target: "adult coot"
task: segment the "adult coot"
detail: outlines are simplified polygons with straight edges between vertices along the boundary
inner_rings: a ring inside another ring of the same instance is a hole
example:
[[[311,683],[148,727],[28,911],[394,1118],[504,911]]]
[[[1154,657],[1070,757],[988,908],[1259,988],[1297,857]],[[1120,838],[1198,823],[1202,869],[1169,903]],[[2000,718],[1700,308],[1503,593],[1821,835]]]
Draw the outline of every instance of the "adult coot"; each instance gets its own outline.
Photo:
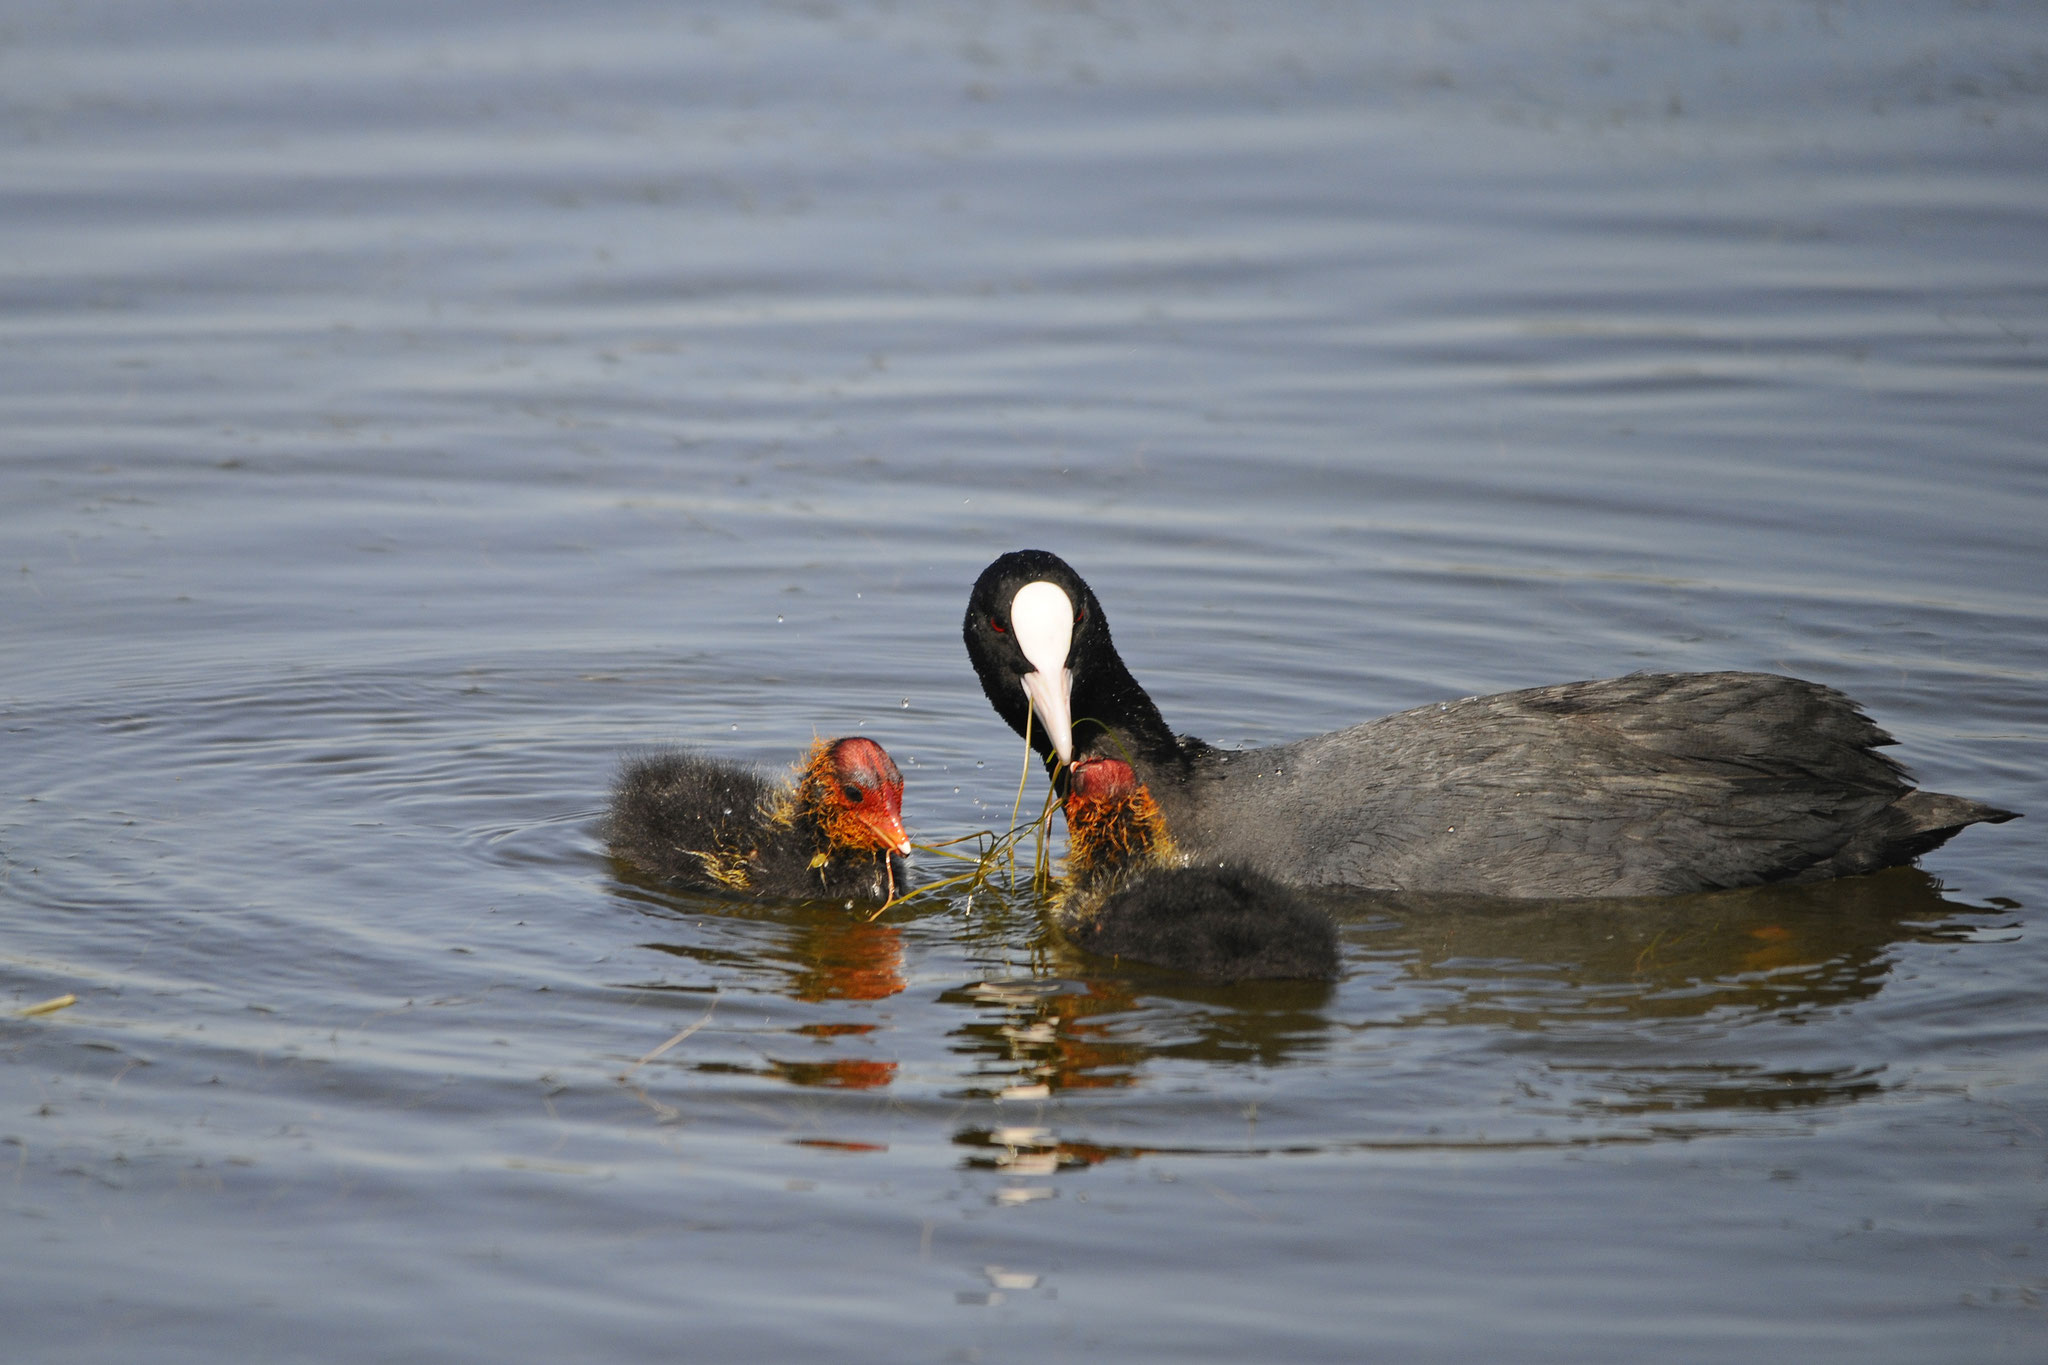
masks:
[[[1095,593],[1061,558],[1029,549],[1000,556],[975,582],[963,626],[967,649],[994,709],[1033,745],[1060,781],[1059,763],[1099,754],[1125,758],[1154,798],[1173,841],[1194,862],[1237,861],[1288,883],[1534,898],[1663,894],[1851,875],[1909,861],[1973,823],[2013,819],[2013,812],[1912,787],[1899,764],[1874,750],[1893,741],[1839,691],[1789,677],[1743,672],[1632,675],[1439,703],[1273,748],[1229,752],[1172,732],[1118,655]]]
[[[1243,865],[1181,866],[1157,806],[1127,763],[1111,758],[1089,758],[1072,767],[1064,804],[1069,826],[1067,883],[1054,907],[1055,920],[1070,941],[1085,952],[1166,967],[1225,982],[1256,978],[1332,978],[1337,974],[1339,957],[1335,928],[1330,918],[1272,879]]]
[[[773,899],[846,898],[886,901],[902,883],[910,843],[901,822],[902,777],[883,747],[864,737],[818,741],[797,769],[793,782],[778,782],[746,766],[688,751],[668,751],[630,761],[622,770],[613,795],[606,833],[613,854],[647,871],[683,885]]]

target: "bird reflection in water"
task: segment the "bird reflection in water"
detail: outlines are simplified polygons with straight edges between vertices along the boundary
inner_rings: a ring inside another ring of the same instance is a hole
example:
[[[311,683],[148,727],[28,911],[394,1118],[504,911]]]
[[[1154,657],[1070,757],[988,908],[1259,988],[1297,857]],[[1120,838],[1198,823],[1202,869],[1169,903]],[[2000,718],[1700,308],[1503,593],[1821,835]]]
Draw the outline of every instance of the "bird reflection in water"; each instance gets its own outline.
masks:
[[[788,932],[775,949],[743,953],[702,941],[644,943],[642,947],[716,968],[743,967],[776,971],[785,978],[784,995],[803,1002],[880,1000],[904,991],[902,932],[893,925],[852,918],[836,907],[793,907],[782,923]]]
[[[879,1089],[893,1083],[899,1065],[894,1061],[874,1059],[840,1058],[806,1061],[787,1060],[770,1058],[769,1063],[774,1075],[794,1085],[846,1089]]]
[[[905,990],[902,934],[894,925],[836,915],[823,915],[801,922],[789,947],[795,970],[790,995],[804,1001],[852,1000],[867,1001],[882,999]]]
[[[1739,1113],[1809,1111],[1881,1095],[1894,1081],[1862,1057],[1813,1056],[1805,1030],[1773,1028],[1821,1009],[1855,1008],[1880,994],[1907,946],[1975,941],[2010,930],[2007,911],[1947,899],[1938,880],[1914,868],[1824,883],[1637,901],[1539,903],[1356,895],[1325,900],[1342,923],[1350,979],[1343,988],[1282,982],[1210,987],[1146,970],[1103,971],[1099,960],[1048,952],[1038,978],[975,983],[942,997],[977,1016],[954,1032],[977,1061],[969,1096],[1001,1096],[1029,1083],[1053,1092],[1118,1087],[1143,1092],[1147,1066],[1163,1058],[1286,1067],[1371,1041],[1382,1030],[1460,1032],[1453,1048],[1469,1060],[1475,1045],[1515,1073],[1508,1112],[1526,1120],[1482,1141],[1553,1143],[1664,1141],[1733,1129]],[[978,1123],[955,1132],[967,1165],[1027,1174],[1193,1149],[1170,1144],[1131,1147],[1066,1133]],[[1390,1123],[1346,1145],[1464,1146],[1476,1140],[1453,1123],[1442,1137],[1420,1136],[1404,1118],[1434,1102],[1424,1089],[1390,1076],[1380,1096]],[[1562,1115],[1584,1122],[1544,1137],[1548,1121]]]
[[[1134,973],[1105,970],[1101,961],[1076,955],[1054,964],[1088,969],[1070,976],[981,982],[946,993],[941,1002],[969,1006],[983,1016],[954,1032],[978,1063],[968,1095],[998,1097],[1029,1084],[1053,1092],[1124,1087],[1137,1084],[1147,1059],[1162,1058],[1283,1065],[1320,1040],[1330,1027],[1322,1011],[1333,993],[1326,983],[1282,981],[1214,985],[1141,968]],[[1148,1033],[1170,1032],[1173,1042],[1148,1041]],[[1162,1030],[1159,1022],[1170,1012],[1170,1024]]]
[[[1404,1027],[1481,1023],[1523,1029],[1622,1018],[1634,1021],[1695,1018],[1719,1011],[1787,1016],[1871,998],[1890,976],[1896,944],[1960,940],[1982,933],[1991,910],[1948,900],[1936,879],[1919,869],[1903,868],[1812,885],[1755,888],[1684,897],[1531,904],[1449,898],[1383,896],[1354,899],[1338,912],[1350,922],[1348,941],[1375,957],[1399,963],[1406,980],[1451,988],[1433,995],[1435,1007],[1388,1022]]]
[[[1882,1069],[1858,1057],[1816,1058],[1800,1046],[1800,1036],[1751,1026],[1861,1005],[1884,990],[1905,945],[1968,942],[2010,927],[2004,911],[1948,900],[1938,880],[1917,868],[1902,869],[1806,886],[1761,888],[1671,899],[1527,907],[1385,898],[1355,907],[1348,941],[1399,970],[1398,1010],[1366,1026],[1403,1029],[1480,1026],[1494,1030],[1500,1046],[1530,1053],[1541,1069],[1529,1107],[1606,1120],[1633,1120],[1650,1136],[1697,1136],[1716,1130],[1715,1114],[1809,1109],[1858,1102],[1890,1088]]]
[[[795,968],[790,995],[805,1002],[879,1000],[905,990],[902,935],[894,925],[827,915],[803,922],[790,946]],[[893,1060],[843,1057],[811,1060],[768,1059],[776,1074],[794,1085],[876,1090],[892,1083],[899,1065]],[[836,1038],[865,1036],[876,1031],[874,1024],[810,1024],[797,1031],[826,1045]]]
[[[683,942],[648,942],[643,948],[691,961],[720,973],[741,967],[750,973],[771,970],[783,977],[782,995],[804,1003],[872,1002],[901,993],[906,987],[903,937],[897,926],[849,916],[840,905],[791,906],[781,917],[782,936],[774,949],[743,953],[698,938]],[[799,1086],[878,1090],[892,1083],[899,1067],[897,1061],[866,1056],[827,1056],[802,1058],[770,1057],[759,1071],[725,1062],[706,1064],[705,1069],[769,1075]],[[804,1025],[794,1032],[823,1050],[837,1048],[841,1039],[858,1043],[879,1032],[877,1024],[835,1020]],[[648,909],[669,918],[675,907],[667,898],[635,896]],[[705,912],[699,907],[690,919],[701,922]]]

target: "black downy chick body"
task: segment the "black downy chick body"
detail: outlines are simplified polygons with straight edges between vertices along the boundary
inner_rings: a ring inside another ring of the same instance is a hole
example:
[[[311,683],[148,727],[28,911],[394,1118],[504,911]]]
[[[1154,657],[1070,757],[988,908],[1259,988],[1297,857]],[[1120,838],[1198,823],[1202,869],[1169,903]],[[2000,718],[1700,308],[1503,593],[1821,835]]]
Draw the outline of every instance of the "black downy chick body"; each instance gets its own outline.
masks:
[[[816,742],[791,780],[778,781],[742,764],[685,750],[670,750],[627,762],[615,786],[606,827],[607,841],[614,856],[680,886],[765,899],[887,901],[903,888],[910,842],[901,824],[902,777],[883,747],[861,736]]]
[[[1275,978],[1328,980],[1338,974],[1339,952],[1334,923],[1295,892],[1252,869],[1236,864],[1189,866],[1180,864],[1155,804],[1128,764],[1112,758],[1084,759],[1072,769],[1064,804],[1070,832],[1066,884],[1054,907],[1054,920],[1071,943],[1088,953],[1160,966],[1223,982]]]

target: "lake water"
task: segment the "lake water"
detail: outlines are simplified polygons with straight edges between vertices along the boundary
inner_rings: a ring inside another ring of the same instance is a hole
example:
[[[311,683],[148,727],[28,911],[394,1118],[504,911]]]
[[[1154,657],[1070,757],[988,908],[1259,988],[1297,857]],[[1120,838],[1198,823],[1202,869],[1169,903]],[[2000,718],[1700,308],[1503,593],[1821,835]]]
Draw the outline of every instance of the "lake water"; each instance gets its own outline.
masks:
[[[2048,12],[2039,3],[1161,4],[85,3],[0,13],[0,1333],[17,1361],[655,1360],[2034,1361],[2048,1356],[2048,778]],[[882,915],[737,905],[650,888],[606,859],[595,823],[621,756],[675,741],[781,767],[819,734],[866,733],[898,758],[920,842],[1006,825],[1024,762],[969,672],[957,632],[968,584],[999,551],[1056,549],[1099,591],[1126,657],[1177,727],[1226,745],[1274,742],[1444,697],[1648,668],[1780,670],[1842,687],[1866,704],[1925,783],[2027,812],[1896,872],[1819,887],[1597,908],[1345,904],[1340,982],[1214,987],[1067,955],[1023,890],[933,896]]]

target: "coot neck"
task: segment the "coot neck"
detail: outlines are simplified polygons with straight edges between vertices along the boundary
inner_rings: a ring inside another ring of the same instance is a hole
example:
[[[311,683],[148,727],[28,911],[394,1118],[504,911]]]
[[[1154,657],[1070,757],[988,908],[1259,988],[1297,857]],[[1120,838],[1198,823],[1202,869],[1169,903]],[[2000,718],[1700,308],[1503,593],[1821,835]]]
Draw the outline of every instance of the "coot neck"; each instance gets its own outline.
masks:
[[[1076,760],[1092,756],[1120,758],[1141,769],[1177,768],[1183,761],[1182,747],[1155,704],[1108,643],[1106,627],[1098,634],[1088,631],[1075,643],[1070,709],[1073,720],[1074,752]]]

